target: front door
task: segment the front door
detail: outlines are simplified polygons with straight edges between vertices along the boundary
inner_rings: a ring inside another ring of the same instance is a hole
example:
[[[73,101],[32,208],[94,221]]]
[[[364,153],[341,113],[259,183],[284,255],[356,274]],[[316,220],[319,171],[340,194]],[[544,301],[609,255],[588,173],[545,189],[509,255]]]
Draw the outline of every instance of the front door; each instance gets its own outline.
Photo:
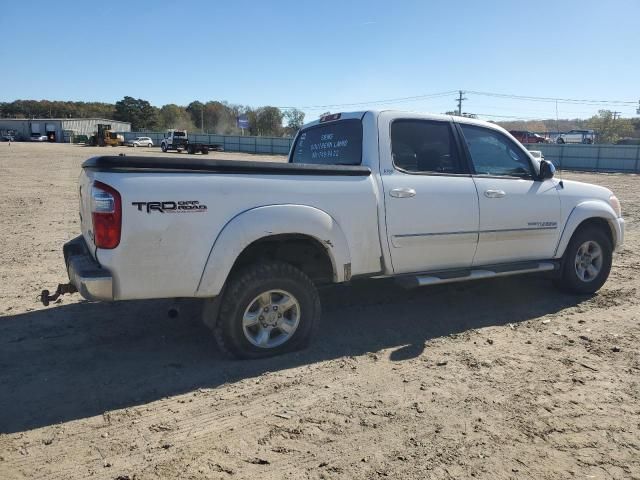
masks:
[[[474,171],[474,179],[478,194],[480,209],[479,241],[473,264],[477,266],[516,261],[547,259],[552,258],[560,233],[560,202],[555,179],[539,180],[530,158],[524,151],[502,132],[489,128],[466,124],[460,125]]]
[[[381,132],[380,148],[387,232],[394,273],[422,272],[455,267],[470,267],[475,251],[478,238],[479,212],[477,192],[455,138],[452,125],[449,121],[406,119],[396,119],[391,122],[390,132]]]

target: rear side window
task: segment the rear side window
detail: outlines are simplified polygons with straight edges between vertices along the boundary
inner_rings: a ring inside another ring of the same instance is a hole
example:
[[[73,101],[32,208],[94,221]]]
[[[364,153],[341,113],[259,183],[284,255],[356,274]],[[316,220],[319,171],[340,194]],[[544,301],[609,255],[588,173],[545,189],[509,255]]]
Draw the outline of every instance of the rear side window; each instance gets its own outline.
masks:
[[[391,126],[392,155],[394,164],[397,168],[410,172],[423,173],[436,173],[449,174],[466,173],[461,161],[450,126],[448,122],[407,119],[394,121]]]
[[[350,119],[330,123],[317,125],[302,131],[297,138],[290,162],[297,163],[335,165],[360,165],[362,156],[362,125],[360,119]]]

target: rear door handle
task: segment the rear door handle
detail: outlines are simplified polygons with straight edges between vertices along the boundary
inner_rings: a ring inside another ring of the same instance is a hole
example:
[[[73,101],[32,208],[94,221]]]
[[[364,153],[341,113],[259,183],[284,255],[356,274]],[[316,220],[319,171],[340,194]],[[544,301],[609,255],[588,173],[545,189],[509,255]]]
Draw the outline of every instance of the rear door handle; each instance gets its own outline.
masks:
[[[416,193],[415,189],[407,187],[400,187],[402,188],[397,188],[393,189],[389,192],[390,196],[397,198],[406,198],[413,197],[417,194]]]
[[[484,192],[484,195],[488,198],[501,198],[506,196],[506,195],[505,191],[501,190],[489,189]]]

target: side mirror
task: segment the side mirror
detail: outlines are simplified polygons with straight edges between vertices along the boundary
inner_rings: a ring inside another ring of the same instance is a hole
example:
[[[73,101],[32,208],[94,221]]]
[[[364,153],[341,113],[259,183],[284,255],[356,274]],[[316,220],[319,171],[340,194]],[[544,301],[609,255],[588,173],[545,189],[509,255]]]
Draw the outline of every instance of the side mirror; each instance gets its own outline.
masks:
[[[541,180],[544,180],[553,178],[555,173],[556,169],[552,162],[543,159],[540,163],[540,173],[539,175]]]

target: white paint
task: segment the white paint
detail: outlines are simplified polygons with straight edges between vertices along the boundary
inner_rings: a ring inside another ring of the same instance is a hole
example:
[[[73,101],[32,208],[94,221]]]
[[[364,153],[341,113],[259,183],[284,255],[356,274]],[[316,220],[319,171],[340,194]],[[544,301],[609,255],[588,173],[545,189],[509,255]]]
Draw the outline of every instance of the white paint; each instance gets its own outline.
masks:
[[[97,260],[114,275],[114,299],[214,296],[220,291],[238,255],[253,242],[267,236],[292,233],[308,235],[327,248],[334,270],[334,282],[344,281],[344,264],[351,264],[351,275],[389,276],[404,273],[467,267],[475,269],[474,279],[487,276],[481,266],[503,262],[559,258],[576,228],[584,220],[595,216],[608,220],[618,246],[624,237],[624,225],[607,202],[611,192],[601,187],[564,180],[564,189],[557,180],[526,180],[460,175],[413,175],[395,169],[391,157],[390,123],[397,118],[412,118],[469,123],[510,135],[498,126],[475,120],[437,115],[373,111],[342,114],[342,119],[361,118],[363,125],[363,164],[372,168],[372,176],[319,176],[236,174],[83,172],[79,183],[84,192],[81,204],[82,232],[93,254],[95,247],[91,238],[91,217],[87,199],[94,178],[114,187],[121,193],[123,206],[121,244],[114,250],[97,250]],[[131,202],[194,201],[207,206],[206,212],[167,213],[139,211]],[[500,191],[505,195],[484,195],[484,191]],[[540,167],[524,147],[536,170]]]

